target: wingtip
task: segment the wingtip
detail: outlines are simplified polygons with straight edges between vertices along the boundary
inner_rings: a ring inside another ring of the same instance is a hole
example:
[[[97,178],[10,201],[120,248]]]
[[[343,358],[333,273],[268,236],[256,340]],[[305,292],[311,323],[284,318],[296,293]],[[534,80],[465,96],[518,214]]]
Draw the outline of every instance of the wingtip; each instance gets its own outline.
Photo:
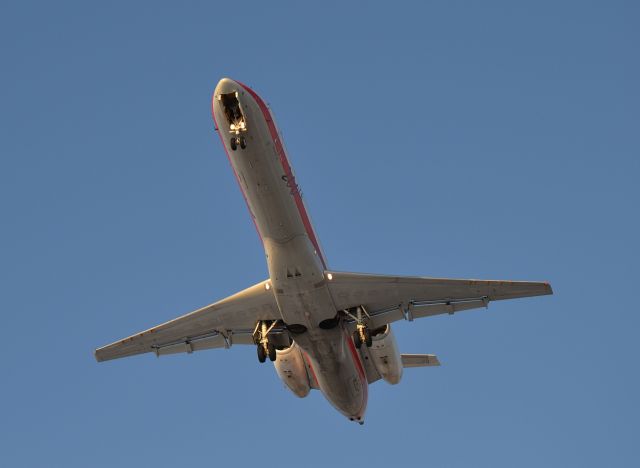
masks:
[[[100,349],[95,349],[93,353],[96,362],[102,362],[105,360],[100,354]]]

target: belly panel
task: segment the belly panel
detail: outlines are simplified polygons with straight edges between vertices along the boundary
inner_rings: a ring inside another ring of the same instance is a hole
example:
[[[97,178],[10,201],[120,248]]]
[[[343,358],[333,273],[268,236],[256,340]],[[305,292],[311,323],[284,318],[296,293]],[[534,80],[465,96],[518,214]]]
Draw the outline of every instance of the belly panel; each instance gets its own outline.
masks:
[[[313,373],[320,389],[329,402],[337,409],[350,419],[359,420],[363,418],[366,410],[368,395],[368,384],[360,358],[350,337],[343,328],[339,326],[330,330],[314,329],[296,338],[296,341],[306,353],[313,369]]]
[[[263,239],[270,238],[281,243],[300,234],[308,237],[314,255],[318,257],[323,269],[327,267],[317,237],[313,228],[279,133],[272,115],[265,103],[253,90],[233,80],[223,79],[215,89],[213,103],[213,115],[219,133],[246,199],[260,235]],[[246,148],[234,147],[231,140],[236,137],[237,130],[232,130],[228,111],[224,106],[225,100],[221,98],[231,94],[236,94],[237,106],[243,117],[243,130],[237,134],[246,140]]]

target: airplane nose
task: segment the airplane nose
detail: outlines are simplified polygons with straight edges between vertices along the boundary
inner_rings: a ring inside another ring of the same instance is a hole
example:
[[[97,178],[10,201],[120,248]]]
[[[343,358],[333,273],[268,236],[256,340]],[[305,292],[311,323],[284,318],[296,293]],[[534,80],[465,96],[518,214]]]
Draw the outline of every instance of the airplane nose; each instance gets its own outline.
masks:
[[[227,94],[232,92],[237,91],[240,86],[237,82],[229,78],[222,78],[218,83],[213,94],[217,95],[222,94]]]

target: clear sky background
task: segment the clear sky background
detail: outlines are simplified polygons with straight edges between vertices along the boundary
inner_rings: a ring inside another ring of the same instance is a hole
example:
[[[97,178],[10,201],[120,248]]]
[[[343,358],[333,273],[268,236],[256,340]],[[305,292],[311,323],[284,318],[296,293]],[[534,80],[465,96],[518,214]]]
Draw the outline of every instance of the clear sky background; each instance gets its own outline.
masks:
[[[0,11],[0,466],[15,467],[338,466],[529,467],[640,466],[638,309],[640,77],[638,58],[640,8],[632,1],[457,2],[223,2],[1,2]],[[551,281],[555,296],[496,303],[481,310],[396,325],[400,351],[438,353],[442,368],[409,369],[397,387],[378,382],[371,386],[366,424],[360,428],[332,409],[317,391],[301,401],[284,388],[271,364],[259,365],[252,346],[160,358],[149,355],[96,364],[94,348],[222,298],[267,277],[263,251],[210,117],[210,96],[217,81],[225,75],[249,84],[269,102],[281,127],[296,174],[332,269],[413,275]]]

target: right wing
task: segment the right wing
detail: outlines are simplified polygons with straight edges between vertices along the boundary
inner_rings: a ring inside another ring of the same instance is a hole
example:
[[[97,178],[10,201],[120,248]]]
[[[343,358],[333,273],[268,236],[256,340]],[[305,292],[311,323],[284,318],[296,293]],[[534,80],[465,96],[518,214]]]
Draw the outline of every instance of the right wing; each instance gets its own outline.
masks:
[[[373,329],[398,320],[419,318],[442,314],[452,314],[459,311],[487,307],[490,301],[552,294],[551,286],[545,282],[506,281],[492,280],[456,279],[400,276],[339,272],[326,272],[327,283],[337,310],[348,310],[355,307],[364,306],[369,316],[367,320],[369,326]]]
[[[95,355],[97,362],[150,352],[160,355],[214,348],[229,347],[233,344],[253,344],[253,333],[256,323],[260,320],[277,320],[280,316],[273,290],[267,286],[268,281],[264,281],[222,300],[170,321],[97,349]],[[275,329],[270,333],[277,334],[279,330]]]

